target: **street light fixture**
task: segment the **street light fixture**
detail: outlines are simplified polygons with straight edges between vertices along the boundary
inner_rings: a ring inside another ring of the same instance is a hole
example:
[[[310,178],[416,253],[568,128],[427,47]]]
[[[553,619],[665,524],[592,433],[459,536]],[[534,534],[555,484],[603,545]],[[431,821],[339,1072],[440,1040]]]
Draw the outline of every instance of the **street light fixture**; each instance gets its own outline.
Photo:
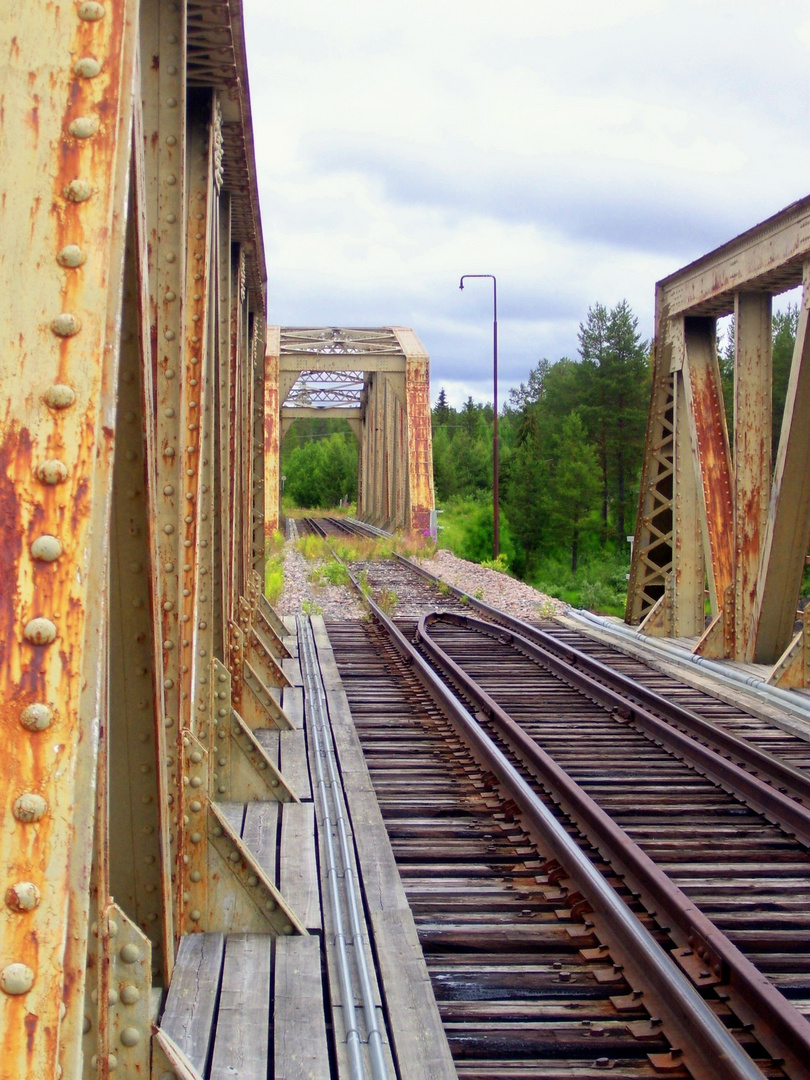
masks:
[[[494,385],[493,462],[493,557],[497,560],[499,553],[499,461],[498,436],[498,342],[497,317],[497,284],[495,275],[485,274],[469,274],[461,276],[459,289],[463,291],[465,278],[484,278],[491,279],[493,284],[493,379]]]

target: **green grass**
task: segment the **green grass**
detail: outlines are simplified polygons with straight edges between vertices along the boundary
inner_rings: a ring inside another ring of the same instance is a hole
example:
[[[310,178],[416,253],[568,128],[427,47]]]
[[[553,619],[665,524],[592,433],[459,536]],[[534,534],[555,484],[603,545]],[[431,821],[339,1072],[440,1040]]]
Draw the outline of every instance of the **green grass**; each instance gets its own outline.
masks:
[[[332,559],[315,566],[308,576],[309,580],[318,586],[335,585],[349,586],[350,582],[349,574],[343,564]]]

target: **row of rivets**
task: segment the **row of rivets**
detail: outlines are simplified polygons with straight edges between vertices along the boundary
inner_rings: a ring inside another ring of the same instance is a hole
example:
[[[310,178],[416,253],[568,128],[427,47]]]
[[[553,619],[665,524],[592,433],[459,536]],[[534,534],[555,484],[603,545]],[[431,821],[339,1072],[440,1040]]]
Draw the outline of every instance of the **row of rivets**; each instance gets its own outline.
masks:
[[[36,883],[26,881],[13,884],[6,890],[5,901],[8,909],[20,914],[31,912],[39,905],[41,894]],[[34,971],[23,963],[11,963],[0,972],[0,989],[11,996],[27,993],[34,984]],[[48,804],[44,797],[34,792],[27,792],[18,796],[13,803],[12,812],[16,820],[23,824],[35,824],[48,812]],[[27,621],[23,629],[23,637],[30,645],[47,646],[54,642],[59,634],[54,620],[38,615]],[[20,714],[20,726],[33,733],[44,731],[53,723],[53,710],[46,703],[36,702],[25,707]],[[55,562],[62,554],[62,544],[56,536],[44,534],[32,541],[30,553],[33,560],[46,563]],[[56,458],[41,463],[35,470],[36,477],[43,484],[51,486],[64,482],[68,475],[68,466]],[[70,386],[55,383],[44,392],[44,402],[49,408],[60,411],[71,407],[75,402],[75,392]],[[61,312],[51,319],[51,329],[56,337],[72,338],[81,331],[81,320],[75,313]],[[78,245],[66,245],[56,255],[56,262],[65,268],[79,268],[86,258]],[[90,198],[93,192],[90,184],[77,178],[69,183],[63,193],[67,202],[80,203]],[[104,6],[99,3],[83,3],[76,12],[81,20],[96,21],[104,17]],[[78,77],[92,77],[95,59],[76,63],[74,70]],[[86,123],[74,122],[81,137],[89,137],[92,133]]]

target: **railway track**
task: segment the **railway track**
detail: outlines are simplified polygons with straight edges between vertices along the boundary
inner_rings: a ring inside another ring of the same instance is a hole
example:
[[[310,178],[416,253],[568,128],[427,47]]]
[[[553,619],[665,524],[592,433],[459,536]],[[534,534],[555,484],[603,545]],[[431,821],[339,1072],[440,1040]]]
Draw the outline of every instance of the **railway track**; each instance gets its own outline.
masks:
[[[784,739],[746,738],[751,730],[724,705],[710,721],[696,711],[696,701],[681,693],[670,719],[659,676],[649,685],[631,681],[626,667],[614,677],[599,660],[577,651],[573,640],[533,630],[538,642],[470,617],[471,600],[418,578],[402,561],[354,565],[374,595],[395,594],[397,623],[386,632],[402,638],[394,650],[383,638],[384,616],[375,627],[331,623],[329,627],[385,818],[404,874],[460,1074],[471,1077],[576,1075],[579,1068],[626,1070],[628,1076],[689,1066],[695,1076],[710,1075],[706,1056],[673,1028],[672,1015],[659,1026],[660,993],[646,988],[644,1000],[656,1005],[630,1020],[611,1010],[618,1001],[638,1003],[638,973],[622,954],[610,924],[567,866],[556,868],[535,832],[480,761],[458,765],[466,753],[457,727],[437,713],[435,703],[407,704],[404,686],[415,682],[413,657],[402,659],[405,638],[413,637],[515,769],[559,820],[710,1005],[767,1075],[810,1075],[810,889],[810,800],[803,745],[780,757]],[[583,1017],[596,1032],[585,1053],[580,1031],[553,1047],[546,1036],[582,1004],[560,1008],[559,985],[548,1001],[548,963],[593,987],[610,971],[628,987],[600,999],[599,1018]],[[550,913],[571,920],[564,933],[577,945],[575,964],[597,964],[593,972],[560,967],[530,928],[551,925]],[[494,957],[506,956],[511,979],[522,954],[536,966],[493,996],[487,989]],[[670,1040],[669,1047],[639,1053],[640,1034]],[[482,794],[499,802],[493,818],[474,802]],[[460,983],[449,970],[455,965],[465,969]],[[632,1049],[619,1036],[619,1028],[633,1037]],[[532,988],[526,1003],[516,985]]]

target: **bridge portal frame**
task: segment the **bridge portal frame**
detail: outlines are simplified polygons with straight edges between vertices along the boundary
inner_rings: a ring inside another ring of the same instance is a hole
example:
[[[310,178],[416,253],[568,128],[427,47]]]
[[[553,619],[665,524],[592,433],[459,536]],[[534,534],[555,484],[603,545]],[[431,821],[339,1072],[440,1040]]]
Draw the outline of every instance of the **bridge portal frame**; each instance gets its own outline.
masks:
[[[415,333],[405,327],[355,328],[292,328],[268,326],[264,376],[265,398],[265,429],[264,524],[268,542],[281,520],[280,450],[282,441],[295,419],[310,417],[347,419],[359,443],[358,516],[379,527],[393,530],[427,531],[434,502],[428,355]],[[291,404],[290,393],[306,373],[362,376],[362,389],[321,395],[327,405]]]
[[[625,620],[651,636],[698,638],[693,651],[702,655],[770,665],[770,681],[781,685],[810,686],[810,622],[805,614],[796,630],[797,605],[810,535],[810,419],[810,197],[799,201],[656,284],[655,333],[652,390]],[[772,386],[771,325],[772,296],[803,285],[794,355],[775,465],[771,464]],[[716,347],[716,319],[731,314],[735,315],[734,416],[732,439],[728,434]],[[708,589],[711,623],[705,628],[704,605]]]

